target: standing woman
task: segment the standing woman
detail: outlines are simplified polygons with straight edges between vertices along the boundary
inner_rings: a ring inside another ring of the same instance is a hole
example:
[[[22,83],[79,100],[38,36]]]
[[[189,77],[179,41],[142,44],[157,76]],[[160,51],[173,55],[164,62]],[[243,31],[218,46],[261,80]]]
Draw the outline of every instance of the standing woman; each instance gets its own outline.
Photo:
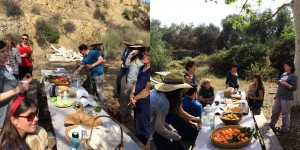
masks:
[[[150,81],[150,70],[151,72],[150,63],[150,53],[151,52],[147,51],[143,54],[143,60],[144,65],[140,67],[139,72],[137,77],[137,81],[133,87],[132,91],[130,95],[130,99],[132,104],[135,108],[134,109],[134,116],[135,134],[138,139],[145,145],[146,145],[148,139],[150,134],[150,111],[149,113],[150,105],[150,95],[149,97],[151,84]]]
[[[29,89],[29,83],[30,83],[32,79],[29,75],[29,79],[25,78],[22,80],[27,80],[27,83],[24,83],[18,82],[16,78],[11,74],[10,74],[5,65],[5,62],[7,62],[9,53],[7,49],[6,50],[6,45],[4,41],[0,41],[0,130],[2,127],[4,122],[6,111],[7,113],[7,107],[12,98],[17,95],[23,93]]]
[[[297,82],[298,78],[296,74],[295,73],[295,66],[293,62],[291,61],[287,61],[284,65],[284,71],[285,71],[281,76],[280,80],[277,81],[278,87],[277,92],[274,104],[272,111],[272,114],[270,124],[271,128],[276,131],[275,126],[279,118],[281,112],[282,118],[282,125],[281,130],[277,129],[278,131],[283,132],[288,132],[290,127],[290,117],[291,109],[293,102],[293,92],[297,90]]]
[[[33,65],[33,60],[32,53],[33,55],[32,47],[30,45],[29,40],[29,36],[27,34],[23,34],[22,37],[22,44],[21,42],[18,46],[17,44],[18,51],[19,50],[22,61],[22,62],[19,66],[19,80],[23,79],[26,74],[29,73],[31,75],[32,75]]]
[[[5,117],[5,122],[1,131],[0,136],[0,149],[3,150],[28,150],[30,149],[28,145],[26,144],[25,139],[28,133],[33,133],[35,132],[37,128],[38,117],[38,110],[36,104],[30,99],[22,95],[23,96],[18,96],[15,100],[11,101],[7,110],[7,113]]]
[[[3,39],[7,46],[7,50],[9,51],[8,61],[6,63],[7,70],[17,79],[18,79],[19,72],[19,68],[18,65],[22,62],[19,51],[16,47],[15,49],[15,44],[14,39],[11,34],[6,34]]]
[[[196,66],[195,61],[188,61],[186,65],[185,66],[186,72],[184,72],[184,82],[189,84],[191,85],[195,85],[196,83],[196,78],[195,74],[194,74],[196,70]]]
[[[253,83],[255,87],[255,90],[253,95],[248,93],[250,92],[248,90],[246,99],[247,97],[248,104],[250,108],[254,113],[255,114],[260,114],[260,110],[263,105],[264,96],[265,92],[265,90],[262,79],[261,75],[258,73],[256,73],[253,77]]]
[[[238,65],[234,64],[231,66],[231,70],[227,72],[226,76],[226,80],[225,85],[226,83],[226,88],[228,87],[232,87],[236,89],[239,89],[238,75],[237,71],[238,67]]]

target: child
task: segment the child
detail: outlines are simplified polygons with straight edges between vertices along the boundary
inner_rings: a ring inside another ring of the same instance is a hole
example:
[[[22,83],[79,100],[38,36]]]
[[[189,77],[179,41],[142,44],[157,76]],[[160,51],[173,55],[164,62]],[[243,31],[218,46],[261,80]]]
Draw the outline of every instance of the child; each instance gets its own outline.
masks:
[[[251,97],[255,97],[255,92],[256,88],[254,83],[250,83],[249,86],[248,92],[247,95],[247,99],[251,99]]]

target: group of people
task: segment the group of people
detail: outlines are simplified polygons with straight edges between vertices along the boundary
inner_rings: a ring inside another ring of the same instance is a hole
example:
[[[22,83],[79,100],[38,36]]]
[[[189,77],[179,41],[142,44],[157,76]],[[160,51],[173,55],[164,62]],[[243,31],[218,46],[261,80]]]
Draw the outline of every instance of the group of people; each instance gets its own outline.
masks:
[[[150,93],[150,112],[151,132],[150,140],[151,150],[154,146],[157,150],[162,149],[171,149],[177,147],[175,149],[186,148],[182,141],[192,141],[191,145],[195,141],[198,134],[196,126],[201,126],[201,117],[203,109],[206,105],[213,103],[215,95],[214,94],[214,90],[209,79],[203,79],[198,91],[197,91],[195,71],[196,69],[196,64],[192,61],[188,61],[185,67],[186,70],[183,74],[179,73],[171,73],[165,76],[163,82],[155,85],[153,90]],[[284,65],[284,72],[278,81],[277,79],[278,88],[272,112],[270,124],[271,128],[276,132],[288,132],[290,127],[290,116],[293,99],[293,93],[297,88],[297,77],[295,73],[295,67],[293,61],[287,61]],[[249,86],[249,88],[246,92],[246,98],[250,109],[255,115],[259,114],[264,100],[265,90],[261,74],[255,73]],[[231,87],[238,91],[240,87],[237,72],[239,66],[235,64],[231,66],[231,70],[227,72],[225,81],[226,87]],[[282,116],[282,128],[274,128],[281,114]]]
[[[271,120],[269,124],[271,128],[272,128],[274,132],[280,132],[285,133],[289,132],[290,128],[290,121],[291,109],[293,102],[294,97],[293,94],[297,89],[297,82],[298,78],[295,72],[295,64],[289,60],[284,63],[283,70],[284,68],[284,73],[280,75],[278,79],[272,81],[278,84],[277,92],[274,100],[274,104],[272,110]],[[249,84],[249,88],[246,94],[246,98],[248,102],[250,108],[254,114],[260,114],[261,108],[263,104],[265,94],[265,90],[261,74],[257,73],[253,75],[253,82]],[[232,65],[231,70],[227,72],[226,79],[226,85],[239,89],[238,75],[237,73],[238,65]],[[275,127],[280,117],[280,113],[282,117],[282,123],[281,127]]]
[[[0,115],[0,149],[6,150],[15,149],[29,150],[30,149],[45,149],[47,145],[47,134],[45,130],[37,125],[39,111],[37,105],[34,101],[27,97],[26,96],[28,89],[29,91],[30,83],[32,80],[32,49],[29,44],[29,37],[26,33],[22,35],[22,42],[16,46],[14,40],[10,34],[5,35],[3,40],[0,40]]]
[[[127,116],[129,116],[131,112],[130,109],[132,106],[134,109],[134,119],[135,135],[142,143],[146,145],[148,139],[150,134],[150,116],[149,112],[150,104],[150,76],[151,69],[150,64],[150,47],[145,47],[143,40],[136,40],[133,42],[132,38],[128,36],[124,36],[122,42],[124,43],[125,47],[124,51],[121,58],[122,64],[118,73],[116,80],[116,94],[118,97],[121,93],[121,81],[124,75],[126,78],[126,82],[127,86],[125,94],[127,95],[128,108],[127,109]]]

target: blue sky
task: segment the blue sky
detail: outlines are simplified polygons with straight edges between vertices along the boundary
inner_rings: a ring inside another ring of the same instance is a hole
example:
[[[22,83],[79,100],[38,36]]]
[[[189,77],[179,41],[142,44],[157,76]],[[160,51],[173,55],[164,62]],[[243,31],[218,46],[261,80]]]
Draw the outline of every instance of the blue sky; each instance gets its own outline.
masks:
[[[238,14],[241,10],[240,8],[246,0],[238,0],[237,4],[225,5],[224,0],[218,0],[218,4],[208,1],[206,4],[205,0],[152,0],[150,4],[151,11],[150,16],[151,19],[159,19],[163,25],[167,25],[168,27],[171,23],[180,24],[182,23],[187,24],[192,23],[196,26],[203,23],[207,24],[212,23],[217,26],[221,27],[221,20],[230,14]],[[273,12],[280,6],[284,3],[291,1],[289,0],[263,0],[263,4],[262,4],[261,8],[256,7],[255,10],[259,9],[261,12],[267,8],[271,8]],[[249,2],[254,5],[257,0],[249,0]]]

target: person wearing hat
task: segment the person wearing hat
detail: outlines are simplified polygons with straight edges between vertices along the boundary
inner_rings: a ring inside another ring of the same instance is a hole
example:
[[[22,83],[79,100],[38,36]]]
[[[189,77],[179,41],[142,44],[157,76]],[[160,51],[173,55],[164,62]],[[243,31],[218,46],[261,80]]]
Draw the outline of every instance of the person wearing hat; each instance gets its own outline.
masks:
[[[151,72],[150,65],[150,54],[151,53],[147,52],[143,54],[142,62],[144,65],[139,68],[136,82],[134,85],[130,94],[130,102],[134,107],[134,116],[135,134],[138,139],[144,144],[146,145],[147,142],[150,135],[150,115],[149,111],[150,105],[150,95],[149,97],[151,84],[150,79],[150,70]]]
[[[181,98],[182,90],[187,88],[191,88],[191,85],[183,82],[182,73],[170,73],[165,76],[163,83],[156,84],[154,87],[154,90],[151,90],[150,95],[150,118],[151,130],[150,134],[152,137],[150,138],[151,142],[151,147],[155,146],[157,150],[174,149],[178,149],[181,144],[178,144],[181,137],[177,132],[171,125],[166,123],[166,116],[170,113],[174,113],[186,122],[187,122],[191,125],[196,126],[200,126],[201,120],[200,116],[196,117],[190,115],[183,110],[181,102]]]
[[[124,75],[126,75],[126,79],[127,78],[128,72],[129,71],[128,67],[125,63],[125,62],[127,58],[131,52],[131,48],[130,50],[129,46],[133,45],[132,42],[132,38],[128,36],[124,36],[122,41],[120,41],[126,45],[124,46],[126,46],[121,58],[122,64],[117,76],[116,81],[116,87],[117,89],[116,94],[119,95],[120,95],[121,91],[121,81]]]
[[[133,86],[136,82],[140,67],[144,65],[143,60],[142,62],[143,57],[142,50],[143,52],[145,48],[146,47],[141,44],[142,43],[144,42],[141,40],[137,40],[133,46],[128,46],[132,49],[133,49],[127,58],[125,63],[127,67],[128,65],[129,67],[129,69],[127,77],[127,93],[130,97],[130,94],[132,90]]]
[[[94,50],[89,50],[87,46],[88,45],[82,44],[78,47],[79,49],[79,51],[84,57],[80,66],[80,67],[77,68],[75,72],[79,72],[84,68],[88,69],[90,72],[90,79],[94,81],[94,85],[96,92],[96,94],[99,100],[98,104],[103,105],[104,100],[103,97],[102,92],[103,94],[103,78],[104,72],[102,62],[103,62],[103,58],[98,51]]]
[[[92,42],[94,43],[90,45],[90,49],[92,50],[96,50],[99,51],[100,55],[104,58],[104,49],[101,49],[101,45],[103,45],[103,43],[101,42]]]

